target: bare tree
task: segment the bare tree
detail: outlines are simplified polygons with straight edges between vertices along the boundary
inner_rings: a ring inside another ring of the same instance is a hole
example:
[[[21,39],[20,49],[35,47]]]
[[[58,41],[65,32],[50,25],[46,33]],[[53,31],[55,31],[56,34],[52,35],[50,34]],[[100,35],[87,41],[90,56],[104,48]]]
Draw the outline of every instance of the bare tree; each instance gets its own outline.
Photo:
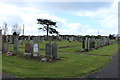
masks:
[[[2,27],[4,33],[3,36],[3,42],[6,42],[6,34],[8,30],[7,25],[7,23],[5,21]]]
[[[13,35],[20,35],[21,31],[21,28],[19,26],[18,28],[18,24],[14,24],[16,25],[13,25],[12,31]]]
[[[7,24],[5,21],[3,26],[4,36],[6,35],[7,31],[8,31]]]

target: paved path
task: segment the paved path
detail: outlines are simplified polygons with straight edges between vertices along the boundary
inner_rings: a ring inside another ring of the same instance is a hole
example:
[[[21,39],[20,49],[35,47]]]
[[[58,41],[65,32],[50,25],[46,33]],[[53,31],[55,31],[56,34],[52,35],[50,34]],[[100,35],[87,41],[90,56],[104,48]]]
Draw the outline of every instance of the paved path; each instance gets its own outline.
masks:
[[[118,62],[118,57],[120,57],[120,52],[114,56],[113,57],[112,61],[99,72],[89,75],[88,74],[88,78],[118,78],[118,76],[120,77],[120,75],[118,75]],[[120,59],[119,60],[120,62]]]
[[[2,78],[17,78],[15,76],[3,73],[2,74]]]

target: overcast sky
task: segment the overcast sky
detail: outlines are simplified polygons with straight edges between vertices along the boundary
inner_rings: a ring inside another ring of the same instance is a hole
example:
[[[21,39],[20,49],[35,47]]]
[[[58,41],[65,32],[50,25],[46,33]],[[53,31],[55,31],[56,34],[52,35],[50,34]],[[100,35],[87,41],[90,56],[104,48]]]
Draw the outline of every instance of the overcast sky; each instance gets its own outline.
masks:
[[[3,23],[6,22],[8,25],[8,34],[11,34],[11,30],[13,26],[13,25],[17,23],[21,29],[23,24],[25,25],[25,35],[46,35],[46,32],[40,31],[37,29],[42,25],[38,25],[37,23],[37,19],[40,18],[51,19],[52,21],[56,21],[57,23],[58,28],[56,29],[61,33],[59,34],[66,35],[70,34],[75,35],[98,35],[98,33],[101,35],[117,34],[118,32],[118,1],[116,0],[112,1],[102,2],[41,2],[37,1],[33,2],[18,2],[14,1],[10,2],[5,2],[1,1],[0,4],[0,27],[3,27]],[[22,33],[22,31],[21,30],[21,35]]]

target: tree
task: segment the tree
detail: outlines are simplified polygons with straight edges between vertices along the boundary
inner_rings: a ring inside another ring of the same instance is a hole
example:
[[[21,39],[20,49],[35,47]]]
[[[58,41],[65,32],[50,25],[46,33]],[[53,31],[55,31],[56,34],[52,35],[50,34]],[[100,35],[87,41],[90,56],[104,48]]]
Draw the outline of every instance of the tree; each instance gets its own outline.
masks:
[[[55,34],[53,33],[58,34],[59,33],[55,28],[51,28],[54,27],[52,26],[57,27],[56,24],[57,23],[50,20],[46,19],[37,19],[38,23],[36,24],[40,24],[44,26],[41,28],[41,27],[37,29],[41,30],[42,28],[43,31],[47,31],[47,41],[48,39],[48,34],[50,33],[51,34]]]
[[[18,28],[18,24],[14,24],[16,25],[13,25],[12,31],[13,35],[17,35],[15,36],[20,35],[21,29],[19,26]]]
[[[8,30],[7,25],[7,24],[5,21],[3,27],[4,34],[5,36]]]
[[[4,31],[3,42],[7,41],[6,40],[6,36],[5,36],[8,30],[7,25],[6,21],[5,23],[4,21],[3,30]]]
[[[14,39],[19,37],[21,30],[20,26],[19,28],[18,25],[19,24],[14,24],[12,30],[13,37],[12,41],[12,45],[14,43]]]
[[[112,39],[113,39],[113,35],[109,34],[109,38]]]

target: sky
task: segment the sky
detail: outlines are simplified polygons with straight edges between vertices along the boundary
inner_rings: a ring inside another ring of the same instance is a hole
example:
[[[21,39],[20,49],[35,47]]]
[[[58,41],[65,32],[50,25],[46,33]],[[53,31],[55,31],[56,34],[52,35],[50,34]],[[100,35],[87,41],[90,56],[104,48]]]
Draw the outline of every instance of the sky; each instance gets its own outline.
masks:
[[[99,35],[107,36],[110,34],[118,34],[118,1],[116,0],[110,0],[108,1],[103,1],[105,2],[99,1],[101,2],[97,1],[78,1],[74,2],[70,1],[64,1],[60,2],[54,1],[50,2],[46,1],[47,2],[35,1],[12,1],[0,1],[0,27],[4,28],[4,22],[8,23],[7,24],[8,29],[7,34],[12,34],[12,29],[13,25],[18,24],[18,25],[21,29],[21,36],[23,33],[23,23],[24,25],[24,35],[46,35],[46,32],[37,30],[37,29],[43,25],[37,24],[37,19],[41,18],[44,19],[49,19],[53,21],[57,22],[57,28],[56,28],[61,35]]]

